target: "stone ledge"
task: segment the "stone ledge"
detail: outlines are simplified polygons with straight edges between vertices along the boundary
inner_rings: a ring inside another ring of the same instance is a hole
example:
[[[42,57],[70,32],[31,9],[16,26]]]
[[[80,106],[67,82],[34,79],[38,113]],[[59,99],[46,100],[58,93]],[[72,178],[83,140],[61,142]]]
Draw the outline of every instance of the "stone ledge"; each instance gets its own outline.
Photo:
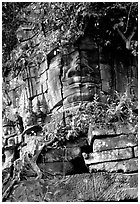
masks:
[[[69,202],[92,201],[129,201],[138,200],[138,174],[131,174],[113,173],[97,172],[99,173],[85,174],[80,174],[56,178],[52,180],[49,179],[44,181],[44,183],[41,183],[37,180],[28,181],[20,182],[14,189],[8,201],[13,202],[42,202],[47,202],[45,201],[54,202]]]
[[[121,149],[108,150],[100,152],[96,152],[92,153],[89,154],[89,158],[87,159],[85,159],[85,163],[88,165],[98,163],[109,161],[115,161],[125,159],[133,158],[133,154],[132,149],[131,147],[127,148]]]
[[[105,150],[109,150],[119,148],[132,147],[137,145],[138,144],[138,140],[136,136],[132,134],[128,134],[130,135],[121,135],[114,137],[110,137],[99,139],[95,139],[94,143],[93,144],[93,152],[101,151]]]
[[[89,170],[90,172],[99,171],[115,172],[119,172],[119,171],[127,173],[125,172],[137,172],[138,170],[138,160],[137,158],[133,158],[133,159],[126,160],[113,162],[108,162],[97,164],[91,165],[89,166]]]
[[[93,140],[93,138],[96,139],[109,138],[107,137],[113,136],[126,135],[130,135],[130,133],[132,134],[136,134],[136,128],[132,126],[132,125],[128,123],[129,124],[121,124],[118,122],[114,122],[116,123],[112,123],[109,127],[107,124],[96,124],[96,126],[95,127],[91,125],[90,124],[88,135],[89,144],[91,144]]]

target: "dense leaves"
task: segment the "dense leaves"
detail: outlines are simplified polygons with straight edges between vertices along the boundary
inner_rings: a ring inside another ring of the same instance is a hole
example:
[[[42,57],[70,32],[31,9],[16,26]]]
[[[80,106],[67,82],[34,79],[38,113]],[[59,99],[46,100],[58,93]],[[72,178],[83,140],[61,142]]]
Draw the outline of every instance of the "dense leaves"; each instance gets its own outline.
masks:
[[[53,48],[59,48],[59,52],[64,52],[64,48],[71,46],[80,38],[86,34],[90,35],[94,39],[96,43],[105,46],[116,49],[121,49],[128,48],[135,56],[137,53],[137,10],[138,5],[134,2],[127,2],[122,3],[118,2],[113,3],[107,2],[35,2],[29,3],[17,2],[5,2],[3,5],[3,71],[4,77],[9,71],[14,71],[14,75],[18,75],[24,68],[25,66],[29,66],[33,63],[38,66],[42,60],[46,58],[46,54],[50,52]]]
[[[16,32],[21,23],[22,23],[18,17],[18,15],[21,9],[27,6],[30,3],[16,2],[3,2],[2,7],[2,51],[3,57],[2,55],[3,65],[3,70],[5,74],[6,75],[9,70],[10,67],[8,66],[6,62],[9,60],[10,60],[10,55],[11,51],[15,48],[18,42],[16,34]]]

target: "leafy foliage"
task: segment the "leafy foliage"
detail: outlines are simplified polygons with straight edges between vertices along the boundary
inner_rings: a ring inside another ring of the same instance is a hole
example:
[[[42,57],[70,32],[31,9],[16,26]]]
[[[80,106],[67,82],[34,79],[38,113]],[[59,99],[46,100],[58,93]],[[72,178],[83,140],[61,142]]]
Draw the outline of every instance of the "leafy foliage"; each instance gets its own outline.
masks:
[[[12,51],[16,46],[18,42],[16,35],[16,32],[21,23],[22,23],[18,17],[20,10],[27,6],[30,3],[20,2],[3,2],[2,5],[2,52],[3,58],[2,56],[3,64],[3,68],[7,75],[7,71],[9,71],[9,67],[6,62],[11,58],[10,54]]]
[[[64,146],[66,141],[72,141],[81,136],[84,135],[86,136],[88,132],[89,124],[90,124],[94,127],[98,126],[101,128],[102,125],[107,127],[112,126],[112,123],[117,123],[125,125],[126,124],[131,124],[132,127],[137,131],[138,114],[137,113],[137,98],[134,96],[128,96],[127,91],[122,95],[117,92],[115,92],[113,96],[107,95],[109,96],[105,96],[106,98],[106,102],[102,102],[102,99],[100,98],[95,94],[95,95],[92,102],[83,103],[79,109],[78,108],[76,112],[68,114],[66,125],[64,125],[63,121],[56,121],[56,124],[54,136],[58,139],[57,146]]]

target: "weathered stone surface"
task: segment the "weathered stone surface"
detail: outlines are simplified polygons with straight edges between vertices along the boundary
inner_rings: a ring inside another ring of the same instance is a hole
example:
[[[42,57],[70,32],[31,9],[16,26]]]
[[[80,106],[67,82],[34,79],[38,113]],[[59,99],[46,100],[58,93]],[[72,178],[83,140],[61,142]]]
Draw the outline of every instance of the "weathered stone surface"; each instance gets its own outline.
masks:
[[[40,163],[40,161],[38,161],[38,165],[41,170],[43,174],[43,178],[45,178],[49,176],[50,175],[68,175],[80,173],[84,173],[89,172],[88,169],[85,164],[84,159],[79,157],[78,159],[78,157],[70,161],[58,161],[50,162]]]
[[[17,185],[14,189],[8,201],[15,202],[31,202],[29,201],[36,202],[43,202],[47,201],[52,202],[64,202],[97,201],[129,201],[127,200],[136,201],[138,198],[138,174],[133,174],[111,173],[101,173],[97,173],[87,174],[80,174],[63,177],[55,178],[50,180],[50,179],[45,180],[43,184],[36,180],[22,182]]]
[[[89,154],[89,158],[84,160],[86,161],[85,162],[87,165],[97,163],[108,161],[113,161],[123,159],[128,159],[133,157],[133,155],[132,148],[123,148],[125,149],[120,149],[108,150],[100,152],[96,152],[92,153]]]
[[[134,127],[129,123],[127,123],[127,125],[117,123],[113,125],[117,126],[116,127],[116,134],[126,134],[135,133],[135,127]]]
[[[88,97],[90,99],[94,98],[93,97],[94,91],[94,89],[96,85],[93,84],[95,83],[91,82],[81,83],[81,79],[79,77],[79,81],[72,84],[64,87],[64,97],[67,98],[68,96],[68,99],[66,99],[72,103],[73,102],[74,102],[78,100],[82,101],[80,100],[80,96],[82,99],[82,96],[84,100]],[[76,97],[77,94],[77,99],[75,98],[76,100],[74,101],[74,96]],[[78,78],[76,77],[75,77],[73,78]],[[69,98],[71,98],[71,102],[70,99]],[[79,99],[78,97],[79,95]],[[73,101],[72,99],[73,97]]]
[[[97,138],[103,138],[101,137],[107,135],[107,136],[111,135],[115,135],[115,131],[113,127],[111,129],[111,127],[109,128],[105,126],[101,126],[101,124],[97,125],[96,126],[95,128],[92,124],[89,125],[88,136],[88,141],[91,146],[92,144],[94,139]]]
[[[48,148],[45,153],[45,149],[43,153],[43,150],[41,154],[42,155],[39,160],[40,163],[52,162],[56,161],[54,162],[59,161],[57,162],[69,161],[82,156],[81,153],[81,149],[79,147],[75,146],[71,148],[65,148],[67,149],[58,148],[60,149],[54,148],[49,150]]]
[[[12,202],[42,202],[43,200],[44,195],[43,194],[41,186],[39,182],[35,180],[31,181],[28,181],[22,182],[16,186],[15,187],[13,191],[13,194],[11,198],[12,200]]]
[[[43,70],[45,71],[41,73],[40,76],[40,84],[43,84],[44,81],[48,82],[47,81],[47,76],[48,78],[47,74],[47,70]]]
[[[77,101],[88,101],[92,100],[95,90],[96,86],[100,84],[99,69],[97,69],[98,59],[97,55],[95,55],[95,50],[91,51],[87,51],[87,48],[86,51],[82,50],[83,51],[75,51],[65,56],[65,64],[63,68],[63,79],[62,77],[63,84],[64,108],[70,107],[70,104]]]
[[[4,154],[5,156],[5,161],[2,168],[5,169],[5,168],[9,168],[12,164],[15,158],[15,148],[16,150],[15,146],[13,146],[5,148]]]
[[[137,197],[137,192],[138,178],[138,174],[132,174],[108,173],[102,173],[100,174],[95,174],[96,194],[96,199],[99,201],[112,201],[127,200],[129,196],[129,199],[136,199]],[[135,196],[133,192],[131,196],[131,190],[131,189],[134,188],[135,190]],[[127,189],[130,190],[128,193],[128,194],[123,192]]]
[[[120,161],[112,162],[108,162],[102,163],[91,165],[89,166],[89,170],[90,172],[99,171],[115,172],[121,172],[119,171],[123,172],[122,171],[126,173],[127,172],[137,172],[138,170],[138,159],[136,158],[132,158],[132,159]]]
[[[138,143],[137,137],[134,135],[131,134],[127,135],[122,135],[114,137],[108,137],[100,139],[95,139],[94,143],[93,144],[93,152],[106,150],[119,148],[132,147],[137,145]]]
[[[74,79],[78,77],[79,79],[80,75],[80,56],[78,51],[77,50],[73,52],[68,54],[69,55],[65,56],[65,64],[63,68],[63,78],[62,78],[64,85],[69,85],[69,81],[70,82],[74,76]],[[70,81],[68,80],[70,79]],[[75,80],[74,81],[75,83]]]
[[[104,92],[109,93],[111,89],[111,79],[112,81],[111,76],[111,69],[110,65],[106,64],[100,64],[100,69],[102,84],[102,91],[106,91]]]
[[[134,147],[134,153],[135,157],[138,157],[138,146]]]
[[[75,81],[71,84],[63,87],[64,99],[65,97],[64,102],[64,106],[65,108],[70,107],[73,102],[77,102],[77,101],[81,102],[82,100],[86,101],[84,100],[91,100],[93,97],[93,92],[92,92],[94,89],[94,85],[91,84],[93,83],[84,83],[86,84],[81,83],[81,77],[77,76],[75,76],[68,79],[69,83],[72,83],[69,81],[73,81],[71,80]]]
[[[99,139],[104,137],[115,136],[123,134],[123,135],[128,134],[126,135],[132,134],[136,134],[136,129],[132,125],[128,123],[129,124],[120,124],[119,122],[115,122],[109,125],[105,124],[96,124],[95,128],[91,123],[89,127],[88,136],[89,143],[90,145],[93,141],[93,139],[97,138]]]
[[[61,64],[61,60],[60,56],[57,56],[53,58],[50,63],[49,68],[47,72],[48,76],[48,82],[47,80],[48,86],[48,90],[49,106],[51,110],[56,104],[62,100],[61,90],[62,86],[61,88],[60,75],[61,77],[60,70],[61,68],[59,67],[63,66]]]
[[[66,162],[67,161],[63,162],[55,162],[39,163],[38,165],[40,169],[43,173],[43,178],[47,178],[49,176],[62,175],[66,175],[73,174],[75,173],[74,166],[71,162]]]
[[[118,91],[125,92],[126,88],[128,87],[127,82],[127,74],[126,70],[127,70],[124,65],[122,67],[121,62],[118,62],[116,67],[114,68],[118,70],[115,70],[116,74],[115,72],[116,76],[116,83],[117,81],[116,86],[116,90]]]

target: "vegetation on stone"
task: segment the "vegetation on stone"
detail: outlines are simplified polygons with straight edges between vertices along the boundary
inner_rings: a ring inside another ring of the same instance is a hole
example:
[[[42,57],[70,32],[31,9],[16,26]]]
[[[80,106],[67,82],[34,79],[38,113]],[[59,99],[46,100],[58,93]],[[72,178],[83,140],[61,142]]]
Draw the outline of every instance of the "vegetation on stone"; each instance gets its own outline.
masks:
[[[90,32],[91,38],[95,39],[97,45],[102,45],[108,48],[112,47],[112,49],[122,49],[126,48],[136,56],[137,50],[137,31],[138,15],[137,2],[111,2],[102,2],[98,3],[92,2],[29,2],[27,3],[3,2],[2,7],[3,17],[2,21],[3,37],[3,74],[6,75],[10,71],[14,71],[14,75],[24,71],[22,67],[33,64],[40,64],[43,59],[46,58],[46,54],[53,48],[58,48],[60,53],[65,50],[66,46],[72,45],[81,37]]]
[[[66,122],[67,120],[66,125],[64,125],[63,120],[59,121],[55,121],[56,132],[56,136],[60,142],[61,143],[57,145],[64,144],[68,140],[74,140],[74,138],[81,137],[81,135],[86,135],[87,137],[89,127],[89,123],[96,131],[96,128],[101,129],[102,126],[102,129],[107,126],[106,130],[111,129],[114,123],[114,129],[117,123],[124,126],[127,124],[133,125],[132,126],[134,130],[133,133],[137,133],[137,128],[138,116],[135,112],[137,109],[137,99],[131,97],[127,95],[127,91],[122,95],[118,94],[117,92],[113,96],[107,95],[109,96],[103,96],[106,98],[106,102],[103,103],[101,99],[96,94],[94,97],[93,101],[91,102],[81,104],[80,108],[74,113],[70,113],[67,117]],[[108,132],[104,132],[104,134],[108,134]]]
[[[138,69],[137,52],[138,46],[138,2],[2,2],[2,71],[3,81],[2,85],[3,97],[2,105],[3,133],[2,140],[3,144],[2,151],[2,180],[3,184],[2,188],[3,200],[7,202],[25,201],[29,202],[70,201],[130,201],[137,200],[138,147],[138,100],[137,95]]]

